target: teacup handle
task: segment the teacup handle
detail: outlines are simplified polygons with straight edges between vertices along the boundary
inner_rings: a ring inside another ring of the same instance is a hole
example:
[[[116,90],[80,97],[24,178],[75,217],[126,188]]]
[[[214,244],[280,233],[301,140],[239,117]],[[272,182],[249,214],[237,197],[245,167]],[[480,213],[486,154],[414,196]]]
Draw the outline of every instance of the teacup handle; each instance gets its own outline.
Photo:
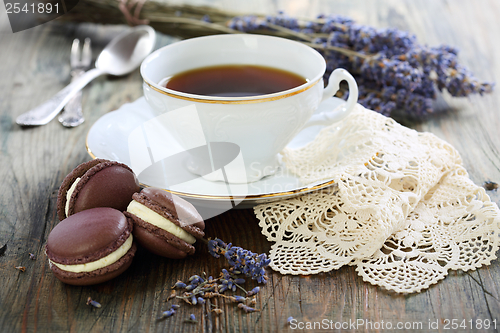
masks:
[[[340,120],[345,117],[355,108],[358,98],[358,87],[354,78],[347,70],[339,68],[334,70],[330,75],[327,87],[323,91],[322,101],[332,97],[339,90],[341,81],[346,80],[349,88],[349,96],[346,103],[332,111],[319,113],[312,116],[304,126],[303,128],[316,125],[329,125]]]

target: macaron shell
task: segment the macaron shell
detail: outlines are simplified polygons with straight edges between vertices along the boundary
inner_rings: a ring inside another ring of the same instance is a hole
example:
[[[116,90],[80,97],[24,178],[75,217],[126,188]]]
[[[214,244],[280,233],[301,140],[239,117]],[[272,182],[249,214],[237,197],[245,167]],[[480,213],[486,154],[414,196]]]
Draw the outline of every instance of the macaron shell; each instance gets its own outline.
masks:
[[[116,262],[109,266],[89,272],[81,273],[76,273],[64,271],[53,265],[50,267],[56,278],[66,284],[82,286],[87,285],[92,285],[102,283],[110,280],[121,274],[128,269],[137,250],[135,243],[133,245],[125,255]]]
[[[145,248],[152,252],[162,256],[174,259],[180,259],[185,257],[189,254],[191,255],[195,253],[195,247],[174,235],[145,221],[138,217],[128,212],[123,213],[132,220],[134,224],[133,233],[134,239]]]
[[[146,198],[160,206],[169,212],[175,220],[179,221],[180,227],[183,227],[188,225],[192,225],[202,230],[205,228],[204,220],[193,205],[187,201],[162,189],[152,187],[148,187],[143,189],[140,193],[146,197]]]
[[[196,224],[184,224],[179,221],[177,212],[176,211],[173,199],[169,199],[169,197],[174,195],[163,190],[149,187],[144,189],[139,193],[134,193],[132,198],[170,221],[195,237],[200,238],[204,237],[204,233],[202,229],[196,226]],[[154,195],[151,195],[151,190],[155,190]],[[165,199],[165,203],[158,199],[159,198]],[[192,209],[197,212],[195,208],[191,205]],[[202,222],[202,225],[204,229],[204,222]]]
[[[85,180],[82,179],[82,183],[79,182],[75,190],[73,204],[68,213],[76,213],[88,209],[98,207],[111,207],[124,212],[131,200],[133,194],[140,191],[139,183],[133,173],[119,165],[111,165],[103,168],[97,171]],[[94,170],[89,170],[88,173]]]
[[[186,257],[187,253],[169,244],[167,240],[158,235],[152,233],[146,229],[135,224],[133,233],[136,241],[145,248],[151,252],[158,255],[169,258],[174,259],[182,259]]]
[[[66,218],[65,210],[66,202],[66,194],[70,187],[75,182],[77,178],[81,178],[88,170],[97,165],[106,161],[102,159],[95,159],[90,161],[83,163],[79,165],[74,169],[64,178],[62,183],[59,189],[57,200],[57,211],[59,220],[61,221]]]
[[[196,238],[201,238],[205,236],[203,230],[205,226],[204,222],[194,206],[183,199],[164,190],[152,187],[144,188],[140,193],[133,194],[132,199],[157,213]],[[134,225],[134,229],[133,233],[136,240],[144,247],[152,252],[162,256],[174,259],[180,259],[195,253],[194,246],[165,230],[154,225],[127,211],[123,213],[128,217],[133,220]]]
[[[98,159],[81,164],[65,177],[59,191],[57,203],[58,218],[62,220],[67,217],[65,211],[67,198],[66,197],[67,192],[76,179],[80,178],[70,199],[68,214],[69,215],[88,209],[98,207],[109,207],[124,211],[131,200],[132,194],[140,191],[139,183],[134,173],[127,165],[113,161]]]
[[[112,208],[105,208],[101,207],[87,210],[72,215],[55,226],[47,238],[46,251],[48,258],[57,263],[68,265],[75,264],[81,264],[97,260],[108,255],[113,252],[125,242],[129,237],[133,227],[132,221],[128,220],[122,212]]]

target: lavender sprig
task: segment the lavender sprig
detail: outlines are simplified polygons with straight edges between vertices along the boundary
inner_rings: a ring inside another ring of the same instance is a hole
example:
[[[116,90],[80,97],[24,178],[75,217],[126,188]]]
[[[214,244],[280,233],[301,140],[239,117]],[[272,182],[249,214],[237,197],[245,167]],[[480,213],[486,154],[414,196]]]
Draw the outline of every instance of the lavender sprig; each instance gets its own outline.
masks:
[[[265,268],[270,262],[265,254],[257,254],[239,247],[233,247],[231,243],[228,244],[217,238],[212,240],[203,240],[208,246],[209,253],[218,259],[221,255],[226,258],[232,267],[228,269],[223,269],[218,277],[207,276],[205,272],[199,275],[193,275],[189,277],[187,283],[179,280],[171,287],[172,293],[167,299],[177,298],[192,306],[207,304],[210,312],[218,314],[222,313],[222,309],[212,309],[212,305],[210,299],[217,297],[228,299],[234,303],[238,303],[238,307],[247,313],[251,313],[259,310],[253,307],[256,303],[256,299],[255,295],[260,292],[260,287],[254,287],[251,291],[246,291],[241,285],[245,284],[246,280],[239,275],[244,274],[250,277],[260,283],[267,283],[267,278]],[[158,320],[164,319],[174,315],[179,306],[174,304],[169,310],[162,312]],[[193,313],[186,322],[197,323]],[[242,290],[246,296],[241,296],[234,294],[238,289]],[[176,290],[184,290],[182,295],[176,295]],[[233,295],[227,295],[223,293],[227,291],[232,291]]]
[[[464,66],[458,62],[458,50],[449,46],[428,47],[419,43],[413,34],[393,28],[379,29],[358,24],[348,17],[333,15],[320,15],[316,20],[300,21],[280,11],[276,16],[261,17],[257,16],[240,16],[232,19],[226,24],[229,28],[243,32],[278,33],[286,37],[304,42],[322,53],[327,63],[326,79],[334,68],[345,68],[355,76],[359,86],[359,103],[384,115],[390,115],[394,110],[402,111],[409,116],[415,118],[422,117],[433,112],[433,102],[437,97],[436,92],[445,90],[455,97],[463,97],[475,94],[491,93],[494,83],[480,81]]]
[[[265,267],[269,265],[270,261],[265,254],[257,254],[239,247],[232,246],[232,243],[227,244],[221,240],[216,238],[216,239],[208,241],[208,249],[210,254],[218,259],[222,255],[226,258],[228,262],[232,267],[232,271],[238,274],[241,273],[260,283],[266,283],[267,279]],[[233,288],[231,285],[228,289]]]

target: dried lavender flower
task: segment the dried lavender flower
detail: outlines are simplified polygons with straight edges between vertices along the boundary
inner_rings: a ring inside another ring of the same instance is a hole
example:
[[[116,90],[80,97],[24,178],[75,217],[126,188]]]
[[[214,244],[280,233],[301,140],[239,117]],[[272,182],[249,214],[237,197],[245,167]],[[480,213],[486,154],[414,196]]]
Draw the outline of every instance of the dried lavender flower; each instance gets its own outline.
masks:
[[[196,316],[194,314],[190,314],[189,318],[184,321],[184,322],[189,323],[197,324],[195,323],[197,323]]]
[[[86,304],[91,306],[95,308],[101,308],[101,304],[100,303],[96,301],[91,299],[91,297],[88,297]]]
[[[245,279],[241,278],[236,278],[233,280],[235,284],[239,284],[240,285],[245,283]]]
[[[29,258],[32,260],[36,260],[36,256],[32,253],[29,253]]]
[[[327,62],[326,80],[334,68],[344,68],[354,75],[359,87],[359,103],[386,116],[397,110],[413,118],[420,118],[433,112],[433,102],[437,97],[437,91],[447,90],[452,96],[461,97],[476,94],[491,93],[495,83],[480,81],[464,66],[458,62],[458,49],[445,45],[430,47],[418,43],[416,36],[408,32],[392,28],[376,28],[359,24],[347,17],[335,15],[319,15],[316,21],[300,21],[281,12],[274,16],[261,17],[257,16],[236,16],[226,24],[230,28],[245,32],[257,31],[262,34],[285,33],[287,37],[301,41],[318,50]]]
[[[247,292],[247,296],[251,296],[256,294],[260,292],[260,287],[256,286],[258,287],[254,287],[251,291]]]
[[[221,240],[217,238],[208,241],[208,248],[209,252],[213,257],[218,258],[219,258],[221,253],[221,249],[227,247],[227,244],[226,244]]]
[[[267,283],[267,277],[265,273],[265,267],[269,265],[270,261],[265,254],[257,254],[239,247],[232,246],[231,242],[228,244],[217,238],[208,242],[209,253],[218,258],[222,255],[224,256],[232,267],[233,271],[238,271],[261,283]],[[227,284],[223,283],[223,288],[224,290],[228,289],[235,290],[235,287],[230,283],[234,283],[231,278]]]
[[[159,320],[163,319],[169,317],[170,317],[176,313],[177,312],[173,309],[172,309],[162,312],[162,314],[160,318],[157,319]]]
[[[239,303],[238,306],[240,308],[247,313],[256,312],[256,311],[260,311],[260,310],[253,308],[242,303]]]
[[[179,280],[174,284],[174,287],[173,285],[172,289],[177,288],[186,288],[186,284],[183,282]]]
[[[201,278],[197,275],[194,275],[190,277],[189,280],[191,283],[195,283],[199,282]],[[197,282],[194,282],[195,281]]]
[[[235,302],[245,302],[246,298],[247,297],[239,296],[234,296]]]
[[[254,288],[248,293],[241,285],[247,281],[243,278],[239,277],[240,274],[245,274],[256,280],[260,283],[265,283],[267,279],[265,268],[270,261],[265,254],[257,254],[239,247],[235,247],[218,239],[207,241],[209,252],[215,257],[224,256],[232,266],[230,269],[222,269],[219,277],[214,279],[211,275],[207,279],[207,274],[203,272],[202,276],[195,274],[188,278],[189,284],[179,280],[172,287],[172,289],[179,288],[185,290],[182,296],[177,296],[173,289],[171,296],[181,299],[191,305],[206,304],[208,299],[215,297],[223,297],[239,304],[238,306],[248,313],[258,311],[250,306],[256,304],[256,299],[238,295],[230,296],[222,295],[226,290],[236,291],[238,287],[249,296],[254,295],[260,291],[259,287]],[[168,317],[174,314],[179,305],[172,305],[172,308],[162,313],[161,319]],[[213,305],[208,301],[208,310],[220,315],[223,311],[220,309],[212,309]],[[197,322],[190,319],[185,321]]]

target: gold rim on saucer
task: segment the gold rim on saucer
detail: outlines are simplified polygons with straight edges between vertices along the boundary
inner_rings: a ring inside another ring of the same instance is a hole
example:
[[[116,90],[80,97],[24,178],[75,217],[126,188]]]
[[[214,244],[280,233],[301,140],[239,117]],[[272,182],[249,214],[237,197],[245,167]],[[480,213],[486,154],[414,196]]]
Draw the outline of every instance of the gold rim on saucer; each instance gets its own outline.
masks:
[[[302,187],[295,190],[265,194],[250,195],[244,196],[221,196],[201,194],[196,194],[181,192],[165,189],[164,190],[171,193],[181,196],[195,199],[216,200],[235,200],[250,201],[253,199],[260,199],[269,198],[286,197],[290,195],[297,195],[301,193],[306,193],[321,189],[330,186],[336,182],[333,180],[326,180],[325,182],[315,185],[311,187]],[[94,159],[98,158],[92,152],[89,146],[88,141],[90,130],[87,134],[85,142],[87,153]],[[140,186],[147,187],[151,186],[140,182]]]

